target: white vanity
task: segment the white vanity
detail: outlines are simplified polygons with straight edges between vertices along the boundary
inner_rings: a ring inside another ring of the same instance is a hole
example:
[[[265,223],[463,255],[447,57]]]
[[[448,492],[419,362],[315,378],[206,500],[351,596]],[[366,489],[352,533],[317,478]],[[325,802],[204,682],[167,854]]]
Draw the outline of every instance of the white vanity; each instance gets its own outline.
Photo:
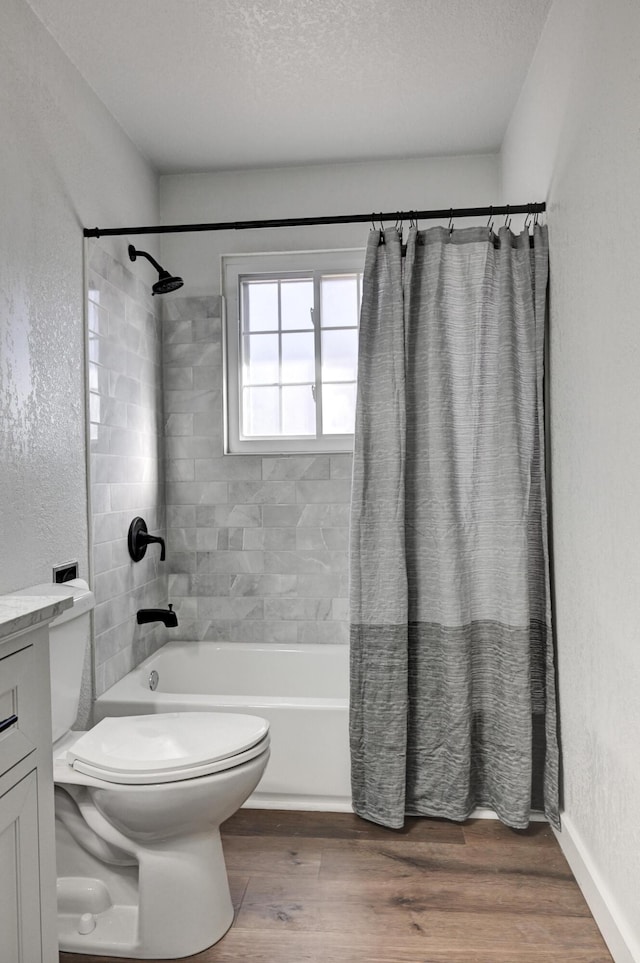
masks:
[[[0,595],[0,960],[15,963],[58,963],[58,947],[56,927],[56,884],[48,636],[48,622],[73,604],[71,598],[57,596]]]

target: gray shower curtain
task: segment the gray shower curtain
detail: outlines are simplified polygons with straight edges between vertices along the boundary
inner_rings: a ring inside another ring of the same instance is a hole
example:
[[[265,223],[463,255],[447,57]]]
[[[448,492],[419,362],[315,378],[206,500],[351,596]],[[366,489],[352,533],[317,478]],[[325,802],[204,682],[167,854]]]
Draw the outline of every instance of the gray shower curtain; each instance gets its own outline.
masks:
[[[544,463],[543,373],[548,254],[546,227],[536,226],[532,237],[502,228],[496,237],[485,228],[410,230],[405,253],[397,230],[371,231],[366,257],[360,330],[358,388],[351,522],[351,733],[353,807],[359,815],[392,828],[402,827],[405,814],[465,819],[475,807],[490,807],[509,827],[526,828],[532,808],[541,809],[558,826],[558,757],[554,663],[551,629]]]

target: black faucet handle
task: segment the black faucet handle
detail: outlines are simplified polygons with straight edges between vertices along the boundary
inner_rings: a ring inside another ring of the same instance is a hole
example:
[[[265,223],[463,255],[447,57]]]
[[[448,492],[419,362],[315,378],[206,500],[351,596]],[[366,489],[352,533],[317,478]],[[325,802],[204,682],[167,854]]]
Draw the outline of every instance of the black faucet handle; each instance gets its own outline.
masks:
[[[128,536],[128,548],[130,556],[134,562],[140,561],[145,555],[148,544],[157,543],[161,545],[161,553],[160,560],[165,562],[166,554],[165,540],[159,536],[149,535],[146,523],[141,517],[135,517],[129,527]]]
[[[149,544],[156,543],[161,545],[161,551],[160,560],[165,561],[166,554],[165,541],[162,537],[150,535],[147,533],[139,533],[138,537],[138,541],[143,543],[145,547]]]

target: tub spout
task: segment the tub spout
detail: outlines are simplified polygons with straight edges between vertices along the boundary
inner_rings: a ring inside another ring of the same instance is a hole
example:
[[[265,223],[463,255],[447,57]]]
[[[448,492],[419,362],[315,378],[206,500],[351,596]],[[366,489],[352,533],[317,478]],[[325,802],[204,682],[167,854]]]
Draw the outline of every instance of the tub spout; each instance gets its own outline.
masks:
[[[177,616],[173,609],[172,604],[169,604],[168,609],[154,608],[137,610],[137,620],[138,624],[143,624],[158,621],[163,622],[166,627],[177,627],[178,623]]]

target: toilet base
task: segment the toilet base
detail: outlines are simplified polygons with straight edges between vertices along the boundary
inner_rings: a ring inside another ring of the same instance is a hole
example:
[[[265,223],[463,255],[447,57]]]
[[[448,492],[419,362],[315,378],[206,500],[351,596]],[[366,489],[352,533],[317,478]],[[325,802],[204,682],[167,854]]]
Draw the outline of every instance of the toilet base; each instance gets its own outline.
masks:
[[[179,849],[167,850],[139,848],[137,876],[142,885],[132,885],[131,868],[101,867],[100,878],[84,875],[58,877],[58,933],[60,950],[99,956],[132,957],[139,959],[175,959],[199,952],[220,940],[233,923],[233,912],[219,832],[180,841]],[[123,881],[122,873],[130,877]],[[142,906],[138,898],[142,891]]]

